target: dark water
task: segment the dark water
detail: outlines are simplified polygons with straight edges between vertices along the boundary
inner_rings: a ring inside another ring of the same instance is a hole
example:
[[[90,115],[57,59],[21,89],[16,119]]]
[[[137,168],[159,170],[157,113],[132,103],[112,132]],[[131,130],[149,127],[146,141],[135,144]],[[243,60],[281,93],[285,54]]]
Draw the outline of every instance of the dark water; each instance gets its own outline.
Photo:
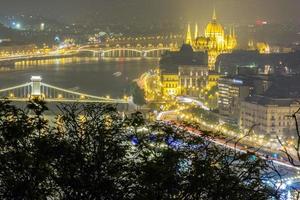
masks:
[[[29,82],[32,75],[38,75],[42,76],[44,82],[55,86],[99,96],[104,96],[109,95],[112,97],[121,97],[125,94],[128,94],[128,89],[131,82],[145,72],[156,67],[158,64],[158,59],[145,60],[147,59],[108,59],[102,60],[95,57],[88,58],[69,58],[41,61],[29,61],[18,63],[14,66],[8,67],[0,67],[0,89],[1,89]],[[122,72],[117,75],[112,75],[117,72]]]

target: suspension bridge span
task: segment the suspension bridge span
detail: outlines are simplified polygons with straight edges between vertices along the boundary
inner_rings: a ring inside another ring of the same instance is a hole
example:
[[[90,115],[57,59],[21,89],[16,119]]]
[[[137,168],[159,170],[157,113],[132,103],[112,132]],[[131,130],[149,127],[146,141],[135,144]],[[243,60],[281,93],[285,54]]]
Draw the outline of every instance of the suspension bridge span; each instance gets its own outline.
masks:
[[[34,98],[38,98],[43,100],[47,102],[72,102],[93,103],[101,103],[124,104],[128,104],[132,101],[131,97],[125,97],[121,99],[115,99],[108,97],[103,97],[82,93],[58,87],[42,82],[42,76],[32,76],[29,82],[12,87],[6,88],[0,90],[0,100],[4,101],[5,100],[20,102],[24,102]]]

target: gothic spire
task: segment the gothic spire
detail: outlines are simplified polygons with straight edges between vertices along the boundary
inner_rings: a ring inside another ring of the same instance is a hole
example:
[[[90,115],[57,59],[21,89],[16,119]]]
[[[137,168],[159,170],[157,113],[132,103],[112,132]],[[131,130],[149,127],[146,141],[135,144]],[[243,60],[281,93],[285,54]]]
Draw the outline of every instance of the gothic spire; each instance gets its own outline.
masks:
[[[185,42],[186,44],[190,44],[191,46],[192,42],[192,38],[190,24],[188,24],[188,28],[186,36],[186,41]]]
[[[217,20],[216,11],[215,7],[213,11],[213,17],[212,18],[215,22]]]
[[[195,30],[194,39],[197,39],[198,35],[198,24],[196,22],[195,26]]]

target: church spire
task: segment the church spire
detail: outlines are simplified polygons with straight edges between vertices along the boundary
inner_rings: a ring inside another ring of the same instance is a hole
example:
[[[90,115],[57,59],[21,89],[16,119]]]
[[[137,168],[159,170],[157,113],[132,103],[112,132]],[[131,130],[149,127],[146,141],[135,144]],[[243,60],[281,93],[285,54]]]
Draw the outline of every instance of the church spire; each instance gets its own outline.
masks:
[[[215,22],[217,20],[216,11],[215,7],[213,10],[213,16],[212,18]]]
[[[192,42],[192,38],[190,24],[188,24],[188,28],[186,36],[186,41],[185,42],[186,44],[190,44],[191,46]]]
[[[194,39],[197,39],[198,37],[198,24],[196,22],[195,27],[195,32]]]

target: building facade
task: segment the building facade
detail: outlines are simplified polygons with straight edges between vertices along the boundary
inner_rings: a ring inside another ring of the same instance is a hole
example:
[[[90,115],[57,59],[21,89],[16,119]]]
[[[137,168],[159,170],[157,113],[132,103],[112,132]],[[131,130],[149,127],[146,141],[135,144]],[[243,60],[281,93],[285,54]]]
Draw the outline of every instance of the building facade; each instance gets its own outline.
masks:
[[[219,113],[224,116],[229,117],[238,122],[240,113],[240,109],[241,101],[242,101],[247,97],[252,94],[253,90],[254,90],[253,86],[247,83],[243,80],[235,78],[228,78],[224,77],[226,78],[220,78],[218,85],[219,92],[218,99],[218,105]]]
[[[162,88],[161,86],[162,91],[162,95],[165,97],[172,97],[177,96],[181,94],[181,89],[179,85],[179,78],[178,74],[177,74],[162,72],[161,75],[161,80]]]
[[[250,97],[243,101],[241,103],[240,119],[239,121],[241,129],[248,130],[252,129],[255,133],[260,134],[268,135],[273,138],[280,137],[290,137],[294,135],[296,129],[294,120],[291,116],[299,109],[300,105],[296,100],[292,99],[276,99],[267,97],[259,96],[253,96],[255,97]]]
[[[199,96],[200,90],[206,86],[208,82],[208,70],[207,66],[202,66],[182,65],[178,67],[179,83],[181,90],[181,94],[190,96],[197,97]]]

